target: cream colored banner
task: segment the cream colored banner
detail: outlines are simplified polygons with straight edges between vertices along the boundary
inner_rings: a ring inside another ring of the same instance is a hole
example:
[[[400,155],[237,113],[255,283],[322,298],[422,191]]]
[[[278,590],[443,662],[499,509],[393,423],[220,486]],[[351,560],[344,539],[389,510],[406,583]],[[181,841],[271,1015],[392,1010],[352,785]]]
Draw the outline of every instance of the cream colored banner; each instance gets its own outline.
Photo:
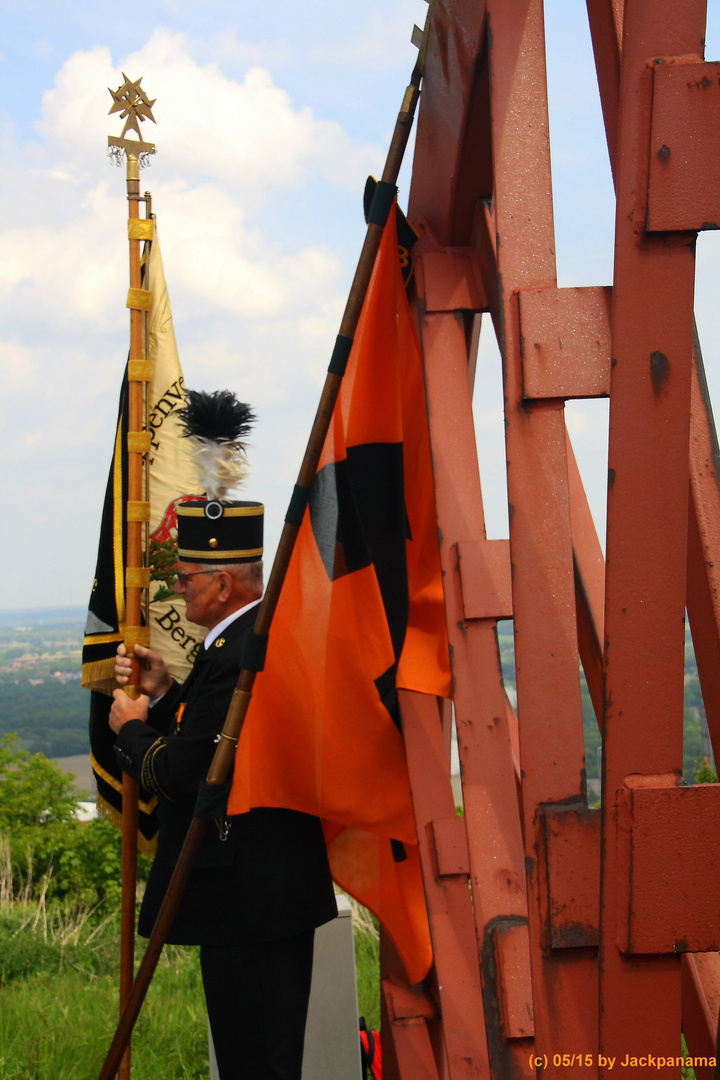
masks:
[[[152,377],[148,390],[148,423],[151,436],[151,450],[149,458],[149,490],[151,508],[149,557],[151,572],[149,625],[151,633],[151,648],[161,654],[175,677],[183,682],[189,671],[198,645],[204,638],[205,630],[185,620],[185,603],[172,592],[177,535],[176,504],[182,497],[201,494],[194,464],[187,450],[187,441],[181,437],[177,411],[185,402],[185,392],[156,227],[149,260],[149,286],[152,302],[148,323],[148,355],[152,365]]]

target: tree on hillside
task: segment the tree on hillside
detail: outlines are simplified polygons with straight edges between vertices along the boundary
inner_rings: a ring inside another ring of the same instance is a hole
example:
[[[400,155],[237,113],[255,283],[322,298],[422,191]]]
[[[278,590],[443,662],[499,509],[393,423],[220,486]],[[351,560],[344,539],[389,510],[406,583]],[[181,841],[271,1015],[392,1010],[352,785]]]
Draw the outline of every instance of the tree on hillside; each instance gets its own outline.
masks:
[[[62,773],[57,764],[41,754],[31,754],[19,748],[18,735],[0,736],[0,840],[9,842],[13,889],[17,894],[30,897],[45,893],[48,898],[74,898],[83,905],[105,902],[105,908],[119,906],[121,894],[121,833],[108,821],[99,818],[81,826],[75,816],[78,798],[73,788],[73,777]],[[146,880],[150,861],[141,856],[138,863],[138,880]]]
[[[70,774],[63,774],[57,765],[41,754],[32,755],[20,749],[17,735],[0,736],[0,830],[10,835],[34,826],[47,826],[73,821],[79,801],[73,787],[74,777]]]

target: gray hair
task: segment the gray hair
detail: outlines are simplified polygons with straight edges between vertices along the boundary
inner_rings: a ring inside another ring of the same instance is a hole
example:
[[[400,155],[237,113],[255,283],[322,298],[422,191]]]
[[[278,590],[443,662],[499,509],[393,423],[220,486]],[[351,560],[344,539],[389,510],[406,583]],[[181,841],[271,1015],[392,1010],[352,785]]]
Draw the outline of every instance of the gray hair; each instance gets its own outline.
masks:
[[[263,560],[252,561],[254,562],[217,564],[213,566],[213,570],[226,572],[243,587],[249,591],[262,595],[263,589]]]

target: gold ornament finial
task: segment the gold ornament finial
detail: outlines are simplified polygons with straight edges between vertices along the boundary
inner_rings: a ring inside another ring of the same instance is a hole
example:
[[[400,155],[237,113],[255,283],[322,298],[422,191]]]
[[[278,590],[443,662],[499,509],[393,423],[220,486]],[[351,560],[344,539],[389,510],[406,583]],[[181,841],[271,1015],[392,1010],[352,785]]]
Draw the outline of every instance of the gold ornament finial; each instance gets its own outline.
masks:
[[[155,153],[155,145],[142,140],[140,123],[148,119],[156,123],[151,109],[157,99],[150,100],[141,86],[142,77],[132,82],[123,71],[124,83],[115,91],[108,89],[114,101],[108,115],[119,112],[125,123],[120,137],[108,136],[109,155],[121,166],[124,155],[136,157],[141,165],[146,164],[148,156]],[[138,139],[125,137],[129,130],[137,133]]]

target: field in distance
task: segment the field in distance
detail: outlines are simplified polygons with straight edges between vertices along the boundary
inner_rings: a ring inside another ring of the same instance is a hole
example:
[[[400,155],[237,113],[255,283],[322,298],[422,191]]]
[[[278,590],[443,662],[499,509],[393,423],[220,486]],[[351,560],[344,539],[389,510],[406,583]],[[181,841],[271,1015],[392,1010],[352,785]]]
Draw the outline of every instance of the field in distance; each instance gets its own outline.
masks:
[[[51,758],[74,758],[73,763],[61,762],[64,770],[78,773],[78,790],[92,790],[92,782],[86,784],[80,762],[89,754],[88,733],[89,694],[81,685],[81,651],[86,612],[83,607],[0,611],[0,735],[16,732],[23,748],[33,753],[40,752]],[[684,750],[684,776],[692,783],[695,770],[709,750],[707,737],[703,743],[704,712],[692,643],[688,631],[686,641]],[[598,778],[599,731],[583,675],[580,670],[587,778]],[[506,620],[498,623],[498,643],[504,681],[511,704],[517,708],[512,622]]]

